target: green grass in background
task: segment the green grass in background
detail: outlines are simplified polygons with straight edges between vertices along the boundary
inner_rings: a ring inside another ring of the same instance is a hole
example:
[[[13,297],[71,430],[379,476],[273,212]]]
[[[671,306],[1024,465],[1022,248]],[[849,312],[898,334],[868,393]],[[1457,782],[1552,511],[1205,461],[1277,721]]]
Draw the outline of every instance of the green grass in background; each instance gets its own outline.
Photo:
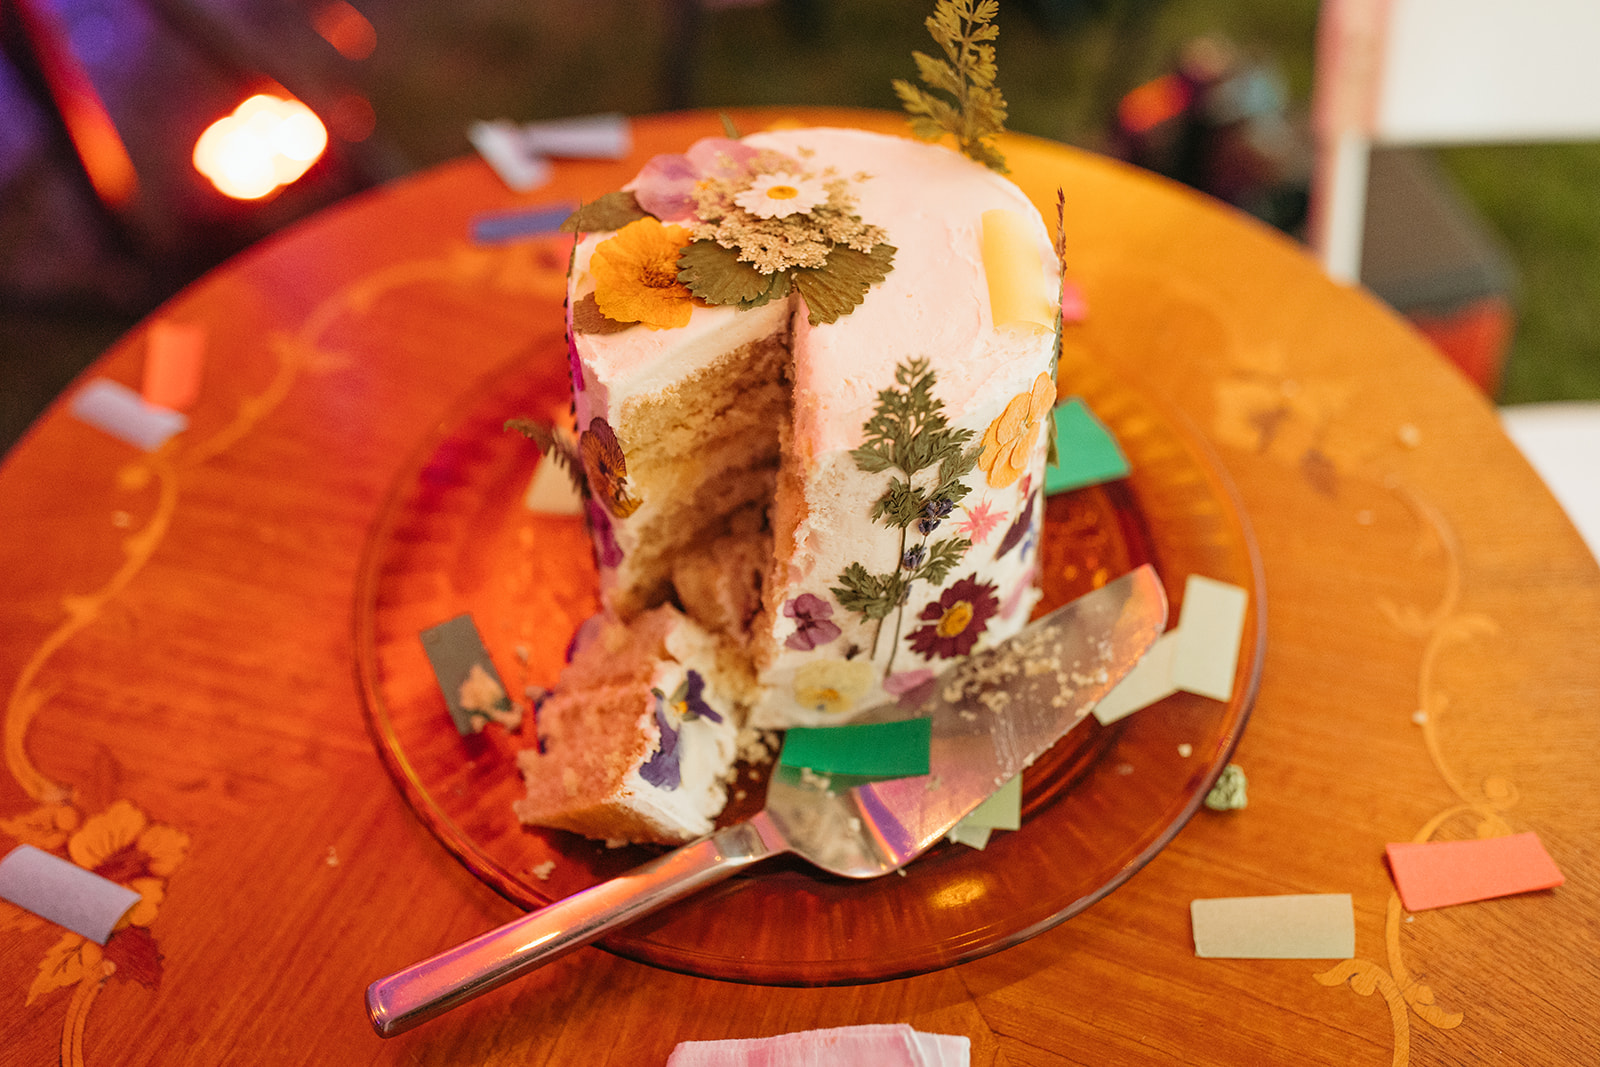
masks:
[[[1519,322],[1499,399],[1505,404],[1574,399],[1600,399],[1600,143],[1453,148],[1439,154],[1447,169],[1505,243],[1521,277],[1515,299]]]

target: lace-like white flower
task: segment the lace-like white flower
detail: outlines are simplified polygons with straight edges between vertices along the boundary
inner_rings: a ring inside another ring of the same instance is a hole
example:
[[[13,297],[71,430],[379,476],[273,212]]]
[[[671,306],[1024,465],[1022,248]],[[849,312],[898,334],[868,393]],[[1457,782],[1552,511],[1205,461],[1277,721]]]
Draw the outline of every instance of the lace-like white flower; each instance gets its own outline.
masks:
[[[733,200],[739,207],[760,218],[785,218],[791,215],[807,213],[828,199],[828,191],[822,181],[786,173],[758,175],[749,187],[736,195]]]

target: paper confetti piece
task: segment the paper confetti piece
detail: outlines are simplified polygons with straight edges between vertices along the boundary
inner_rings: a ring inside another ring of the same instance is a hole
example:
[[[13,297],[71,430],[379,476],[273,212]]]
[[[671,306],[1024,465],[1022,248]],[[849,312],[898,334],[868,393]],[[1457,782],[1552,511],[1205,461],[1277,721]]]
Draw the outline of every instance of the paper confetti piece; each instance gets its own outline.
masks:
[[[1220,700],[1231,699],[1248,599],[1245,589],[1195,574],[1186,579],[1183,603],[1176,627],[1160,637],[1135,668],[1092,709],[1100,724],[1107,725],[1180,690]]]
[[[1081,287],[1067,275],[1063,275],[1060,296],[1060,310],[1063,324],[1082,322],[1087,318],[1088,310],[1087,300]]]
[[[14,904],[100,944],[105,944],[116,924],[140,898],[140,894],[55,855],[29,845],[19,845],[0,860],[0,897]]]
[[[1018,774],[1010,779],[986,800],[965,817],[964,823],[998,829],[1015,830],[1020,829],[1022,789],[1022,776]]]
[[[620,111],[522,124],[514,129],[523,151],[549,158],[621,160],[632,150],[631,122]]]
[[[1177,688],[1172,679],[1172,665],[1178,642],[1175,630],[1159,636],[1146,653],[1123,679],[1094,706],[1093,713],[1100,725],[1109,725],[1176,692]]]
[[[818,773],[848,775],[873,778],[896,778],[928,774],[931,737],[931,719],[922,717],[892,722],[849,724],[827,727],[793,727],[787,731],[778,762],[783,766],[806,768]]]
[[[471,238],[478,244],[495,244],[559,233],[559,226],[577,209],[576,203],[562,203],[539,208],[513,211],[484,213],[474,217],[471,222]]]
[[[1224,701],[1231,698],[1247,603],[1247,592],[1239,587],[1197,575],[1190,575],[1187,580],[1178,628],[1180,638],[1173,662],[1173,680],[1178,689]]]
[[[875,1067],[967,1067],[970,1063],[970,1040],[964,1036],[922,1033],[905,1024],[870,1024],[804,1031],[765,1038],[681,1042],[667,1060],[667,1067],[822,1067],[826,1065],[871,1064]]]
[[[1304,894],[1192,900],[1191,911],[1196,956],[1204,958],[1254,959],[1349,959],[1355,955],[1355,929],[1351,894]]]
[[[187,427],[188,419],[182,413],[148,403],[136,392],[120,383],[104,378],[96,378],[79,390],[71,402],[69,410],[78,419],[146,452],[160,448],[167,440]]]
[[[985,849],[994,829],[986,826],[969,826],[964,821],[956,825],[946,836],[950,842],[966,846],[980,851]]]
[[[175,411],[187,410],[198,400],[207,339],[206,327],[198,323],[183,323],[162,319],[151,321],[148,328],[141,394],[147,403]]]
[[[472,123],[468,130],[468,140],[505,184],[514,191],[525,192],[546,184],[551,176],[550,158],[579,158],[622,159],[632,150],[631,125],[625,116],[618,114],[599,115],[519,125],[504,120]]]
[[[463,614],[421,632],[420,638],[451,716],[459,733],[464,736],[480,732],[491,718],[514,730],[520,725],[520,713],[513,707],[471,616]]]
[[[1388,844],[1386,851],[1392,875],[1406,910],[1414,912],[1561,886],[1565,879],[1535,833],[1527,833],[1484,839],[1436,842]]]
[[[993,794],[958,823],[947,836],[952,841],[981,850],[986,846],[992,830],[1015,830],[1021,827],[1022,776],[1018,774],[1010,779]]]
[[[526,192],[548,183],[553,172],[553,166],[548,159],[522,151],[514,124],[502,121],[473,123],[468,130],[468,139],[484,160],[508,188],[516,192]]]
[[[1130,466],[1115,439],[1102,423],[1091,413],[1080,398],[1073,398],[1055,407],[1054,414],[1058,462],[1046,470],[1045,487],[1048,495],[1125,477],[1129,474]]]
[[[524,507],[529,511],[541,514],[568,516],[578,516],[584,513],[584,504],[569,475],[558,463],[545,456],[539,463],[524,495]]]

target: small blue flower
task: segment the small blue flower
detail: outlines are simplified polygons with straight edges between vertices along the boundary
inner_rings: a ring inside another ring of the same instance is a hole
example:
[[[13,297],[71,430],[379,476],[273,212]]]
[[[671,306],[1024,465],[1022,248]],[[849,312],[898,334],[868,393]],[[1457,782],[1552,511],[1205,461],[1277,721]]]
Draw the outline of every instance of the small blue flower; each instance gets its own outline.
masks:
[[[907,570],[914,570],[920,566],[926,558],[927,552],[925,546],[920,544],[907,549],[904,553],[902,559],[902,567]]]

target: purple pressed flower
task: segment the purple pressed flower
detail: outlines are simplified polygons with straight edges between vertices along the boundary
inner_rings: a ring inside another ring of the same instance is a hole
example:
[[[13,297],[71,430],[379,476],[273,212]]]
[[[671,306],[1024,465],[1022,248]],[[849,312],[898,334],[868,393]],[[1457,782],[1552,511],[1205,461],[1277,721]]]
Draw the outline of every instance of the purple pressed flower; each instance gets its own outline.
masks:
[[[995,555],[996,560],[1002,558],[1025,539],[1032,529],[1036,515],[1037,492],[1031,495],[1011,526],[1002,538]]]
[[[691,669],[687,673],[686,682],[674,696],[675,701],[679,701],[685,721],[702,717],[718,723],[724,722],[722,716],[703,699],[704,680],[698,672]]]
[[[572,302],[569,297],[565,306],[565,329],[569,370],[573,397],[577,398],[584,390],[584,380],[581,362],[576,343],[576,331],[574,327]]]
[[[937,497],[927,502],[922,509],[922,517],[917,524],[918,532],[924,536],[928,536],[939,526],[943,519],[949,516],[954,507],[953,502],[946,497]]]
[[[659,747],[647,762],[640,767],[640,775],[647,783],[664,790],[676,790],[681,784],[680,756],[678,750],[679,732],[672,724],[666,710],[667,700],[658,690],[652,690],[656,698],[654,716],[659,729]]]
[[[902,559],[903,569],[914,570],[922,564],[926,558],[927,552],[925,546],[920,544],[911,547],[904,552]]]
[[[833,605],[812,593],[804,593],[784,603],[783,615],[796,620],[797,630],[786,639],[785,646],[798,651],[808,651],[832,641],[842,633],[840,627],[831,621]]]
[[[610,518],[604,506],[591,497],[585,503],[598,563],[603,567],[612,568],[619,566],[623,559],[623,553],[616,540]]]
[[[739,179],[749,174],[749,163],[758,155],[758,151],[737,141],[725,138],[707,138],[696,142],[684,155],[663,154],[650,158],[630,187],[641,208],[663,222],[680,223],[693,220],[696,203],[695,194],[698,183],[705,178]]]

